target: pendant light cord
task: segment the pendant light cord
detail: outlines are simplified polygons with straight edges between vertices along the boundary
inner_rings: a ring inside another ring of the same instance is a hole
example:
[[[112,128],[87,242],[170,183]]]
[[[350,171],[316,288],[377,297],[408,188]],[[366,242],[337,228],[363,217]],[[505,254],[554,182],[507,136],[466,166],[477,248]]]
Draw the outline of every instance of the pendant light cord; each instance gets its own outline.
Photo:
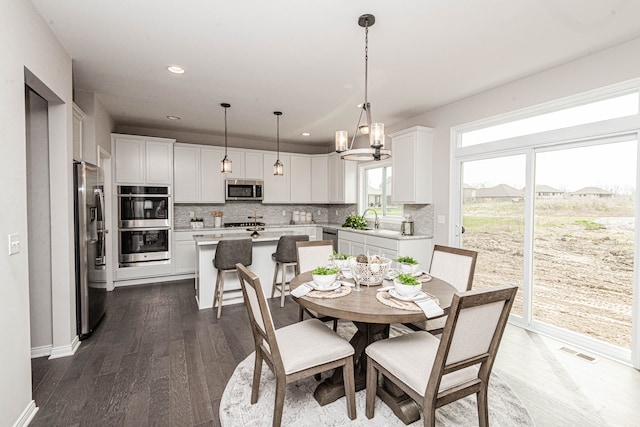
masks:
[[[227,107],[224,108],[225,114],[225,159],[227,156]]]

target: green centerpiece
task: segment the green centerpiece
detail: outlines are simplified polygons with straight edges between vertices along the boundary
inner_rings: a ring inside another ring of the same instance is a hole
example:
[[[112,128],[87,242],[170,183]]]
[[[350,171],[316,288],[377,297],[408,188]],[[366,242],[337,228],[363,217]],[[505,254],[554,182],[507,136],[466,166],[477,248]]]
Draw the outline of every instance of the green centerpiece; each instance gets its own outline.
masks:
[[[401,296],[408,297],[412,297],[418,294],[422,289],[421,282],[414,277],[410,274],[400,274],[394,278],[394,289],[397,294]]]
[[[312,271],[312,277],[313,281],[319,289],[329,288],[336,280],[337,274],[340,268],[326,267],[318,267]]]

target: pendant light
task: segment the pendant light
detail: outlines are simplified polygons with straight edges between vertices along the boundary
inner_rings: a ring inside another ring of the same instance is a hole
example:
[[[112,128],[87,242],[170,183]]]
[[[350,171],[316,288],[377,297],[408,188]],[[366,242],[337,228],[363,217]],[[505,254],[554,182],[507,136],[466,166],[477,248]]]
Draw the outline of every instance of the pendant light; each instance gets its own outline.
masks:
[[[225,155],[221,163],[221,173],[232,173],[232,161],[228,158],[227,153],[227,109],[230,108],[230,104],[226,103],[222,103],[220,104],[224,109],[225,133],[224,132],[225,146]]]
[[[272,114],[276,115],[277,121],[277,159],[275,163],[274,164],[274,168],[273,172],[274,176],[283,176],[283,164],[280,162],[279,157],[279,123],[280,117],[283,113],[279,111],[276,111]]]
[[[384,145],[385,139],[383,123],[373,123],[371,117],[371,106],[368,100],[368,33],[369,27],[375,23],[375,16],[370,14],[364,14],[359,17],[358,22],[360,26],[365,28],[365,85],[364,102],[358,106],[361,109],[360,114],[353,137],[349,144],[348,132],[343,130],[336,132],[335,139],[335,151],[341,154],[341,158],[345,160],[380,160],[389,158],[391,154],[390,150],[385,150]],[[364,148],[354,149],[353,146],[358,132],[363,135],[369,135],[369,148]],[[367,122],[361,125],[363,113]]]

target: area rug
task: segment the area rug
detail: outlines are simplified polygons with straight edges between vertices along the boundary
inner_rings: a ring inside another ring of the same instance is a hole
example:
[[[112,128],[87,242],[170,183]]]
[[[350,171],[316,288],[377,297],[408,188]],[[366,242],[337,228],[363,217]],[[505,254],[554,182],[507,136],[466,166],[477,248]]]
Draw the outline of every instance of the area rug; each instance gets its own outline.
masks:
[[[365,417],[365,389],[356,393],[357,420],[348,420],[345,397],[341,398],[330,404],[321,407],[313,397],[313,392],[318,382],[312,377],[287,385],[282,421],[282,426],[381,426],[405,426],[380,399],[376,399],[375,416],[371,421]],[[254,352],[237,366],[224,391],[221,399],[219,413],[221,425],[227,427],[254,427],[271,425],[275,394],[275,378],[264,362],[263,366],[258,403],[250,405],[251,388],[254,360]],[[508,385],[494,373],[491,378],[489,388],[489,422],[492,427],[533,426],[534,424],[526,408]],[[472,395],[436,410],[437,426],[478,426],[476,398]],[[423,426],[422,418],[409,425],[414,426]]]

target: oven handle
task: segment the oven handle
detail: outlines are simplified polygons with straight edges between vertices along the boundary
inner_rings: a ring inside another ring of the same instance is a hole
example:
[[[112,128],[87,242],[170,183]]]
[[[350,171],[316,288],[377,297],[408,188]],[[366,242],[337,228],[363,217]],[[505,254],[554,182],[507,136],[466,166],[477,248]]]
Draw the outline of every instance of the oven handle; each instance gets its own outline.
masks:
[[[171,198],[171,196],[167,194],[118,194],[118,197],[123,198]]]
[[[167,230],[171,231],[172,227],[166,226],[168,227],[143,227],[137,228],[133,227],[119,228],[119,231],[156,231]]]

